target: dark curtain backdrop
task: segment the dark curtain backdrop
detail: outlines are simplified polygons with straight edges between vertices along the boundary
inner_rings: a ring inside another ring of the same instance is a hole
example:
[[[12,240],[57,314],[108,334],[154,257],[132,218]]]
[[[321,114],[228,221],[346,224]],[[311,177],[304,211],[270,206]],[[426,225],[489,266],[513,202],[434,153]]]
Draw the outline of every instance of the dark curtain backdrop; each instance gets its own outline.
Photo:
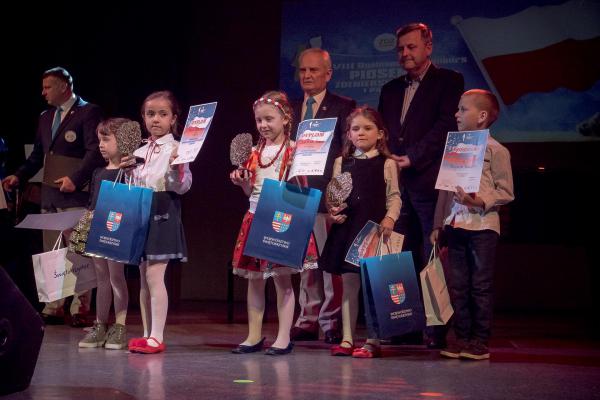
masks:
[[[122,116],[138,119],[142,100],[150,91],[171,89],[181,102],[184,119],[191,104],[219,101],[215,120],[198,159],[191,166],[194,182],[191,190],[184,198],[184,219],[191,261],[182,267],[181,296],[188,299],[222,299],[226,298],[227,264],[247,200],[239,189],[229,183],[229,142],[237,132],[255,132],[251,104],[261,93],[278,85],[279,40],[281,29],[281,2],[157,2],[123,1],[119,3],[110,2],[42,3],[19,2],[11,4],[11,13],[3,12],[2,35],[2,82],[5,89],[3,125],[0,132],[11,148],[9,168],[22,163],[22,144],[33,142],[38,114],[47,107],[41,96],[41,72],[58,64],[65,67],[74,75],[76,93],[103,107],[108,116]],[[537,143],[507,144],[512,155],[517,200],[503,211],[503,236],[498,251],[496,295],[498,307],[507,309],[554,310],[589,309],[600,305],[591,282],[598,282],[596,247],[600,218],[595,193],[599,180],[599,147],[597,143]],[[246,284],[236,284],[237,297],[242,299]]]
[[[75,92],[87,100],[101,106],[108,116],[122,116],[139,120],[140,103],[153,90],[171,89],[182,104],[184,122],[190,105],[218,101],[216,116],[200,154],[191,167],[193,178],[192,190],[183,198],[183,214],[188,242],[190,263],[183,264],[181,298],[225,299],[226,293],[227,267],[241,218],[247,207],[247,199],[240,189],[230,183],[229,143],[237,133],[255,132],[252,104],[264,91],[277,88],[281,7],[279,2],[167,2],[155,3],[123,1],[119,3],[87,2],[59,3],[55,5],[26,3],[17,4],[15,13],[3,15],[3,82],[7,84],[3,106],[10,114],[5,116],[1,133],[10,147],[9,173],[23,161],[22,144],[34,142],[38,114],[47,107],[41,93],[41,75],[44,70],[59,65],[68,69],[73,76]],[[9,30],[6,19],[18,27]]]

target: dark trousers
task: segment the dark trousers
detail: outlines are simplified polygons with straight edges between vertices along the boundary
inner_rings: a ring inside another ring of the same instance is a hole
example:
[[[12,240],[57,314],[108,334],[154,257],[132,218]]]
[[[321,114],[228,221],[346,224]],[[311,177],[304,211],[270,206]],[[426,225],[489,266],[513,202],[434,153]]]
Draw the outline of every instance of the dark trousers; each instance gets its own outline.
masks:
[[[446,226],[448,243],[450,270],[449,290],[452,303],[454,309],[453,326],[457,339],[472,340],[478,340],[487,344],[491,333],[493,291],[492,287],[496,248],[499,235],[491,230],[473,231]]]
[[[412,251],[417,272],[421,270],[426,264],[432,249],[429,239],[432,230],[437,196],[425,195],[406,190],[402,190],[401,198],[402,204],[400,215],[395,226],[395,230],[405,236],[403,251]]]
[[[435,195],[412,192],[404,188],[401,193],[402,205],[400,215],[396,223],[394,230],[404,235],[403,251],[412,251],[417,278],[419,273],[424,268],[429,258],[432,248],[429,238],[432,230],[436,203],[437,199],[437,191]],[[425,333],[429,338],[441,343],[445,340],[446,332],[446,326],[425,327]],[[408,342],[415,341],[412,334],[406,335]],[[414,337],[422,337],[422,332],[415,332]]]

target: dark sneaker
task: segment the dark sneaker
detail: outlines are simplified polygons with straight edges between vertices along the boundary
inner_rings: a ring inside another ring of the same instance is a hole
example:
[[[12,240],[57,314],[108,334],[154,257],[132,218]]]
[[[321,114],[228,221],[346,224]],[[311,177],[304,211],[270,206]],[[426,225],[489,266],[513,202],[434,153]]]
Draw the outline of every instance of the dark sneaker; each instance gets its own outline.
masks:
[[[463,339],[457,339],[456,341],[452,342],[447,346],[440,351],[440,355],[449,358],[458,359],[460,356],[462,351],[468,346],[468,342]]]
[[[465,358],[475,360],[482,360],[490,358],[489,350],[487,345],[477,340],[472,340],[466,348],[461,351],[459,355],[461,358]]]

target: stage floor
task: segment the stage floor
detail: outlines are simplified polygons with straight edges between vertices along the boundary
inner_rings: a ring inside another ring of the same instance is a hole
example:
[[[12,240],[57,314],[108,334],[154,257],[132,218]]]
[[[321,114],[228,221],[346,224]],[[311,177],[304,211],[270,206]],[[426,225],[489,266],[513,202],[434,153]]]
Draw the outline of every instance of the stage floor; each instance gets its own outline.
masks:
[[[287,356],[271,357],[258,353],[243,355],[230,354],[230,350],[245,337],[246,328],[242,303],[236,307],[236,323],[227,324],[225,320],[225,305],[212,303],[184,303],[176,310],[170,312],[165,337],[167,352],[155,355],[131,354],[124,350],[79,349],[76,344],[83,334],[83,330],[64,326],[48,326],[32,382],[28,390],[6,396],[5,400],[105,399],[391,399],[600,399],[600,346],[578,319],[565,317],[498,315],[495,320],[494,339],[491,344],[491,361],[447,360],[421,346],[385,346],[383,359],[357,359],[329,356],[328,346],[322,342],[297,342],[293,353]],[[141,335],[140,313],[131,312],[129,324],[129,337]],[[271,310],[264,332],[268,343],[272,343],[276,332],[276,320]]]

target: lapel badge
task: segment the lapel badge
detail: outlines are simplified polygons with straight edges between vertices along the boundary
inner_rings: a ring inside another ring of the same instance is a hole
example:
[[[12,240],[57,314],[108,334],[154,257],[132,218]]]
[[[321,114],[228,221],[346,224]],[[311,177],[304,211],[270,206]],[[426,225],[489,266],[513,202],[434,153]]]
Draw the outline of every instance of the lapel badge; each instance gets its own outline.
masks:
[[[76,139],[76,133],[73,131],[67,131],[64,136],[66,141],[70,143],[74,142]]]

